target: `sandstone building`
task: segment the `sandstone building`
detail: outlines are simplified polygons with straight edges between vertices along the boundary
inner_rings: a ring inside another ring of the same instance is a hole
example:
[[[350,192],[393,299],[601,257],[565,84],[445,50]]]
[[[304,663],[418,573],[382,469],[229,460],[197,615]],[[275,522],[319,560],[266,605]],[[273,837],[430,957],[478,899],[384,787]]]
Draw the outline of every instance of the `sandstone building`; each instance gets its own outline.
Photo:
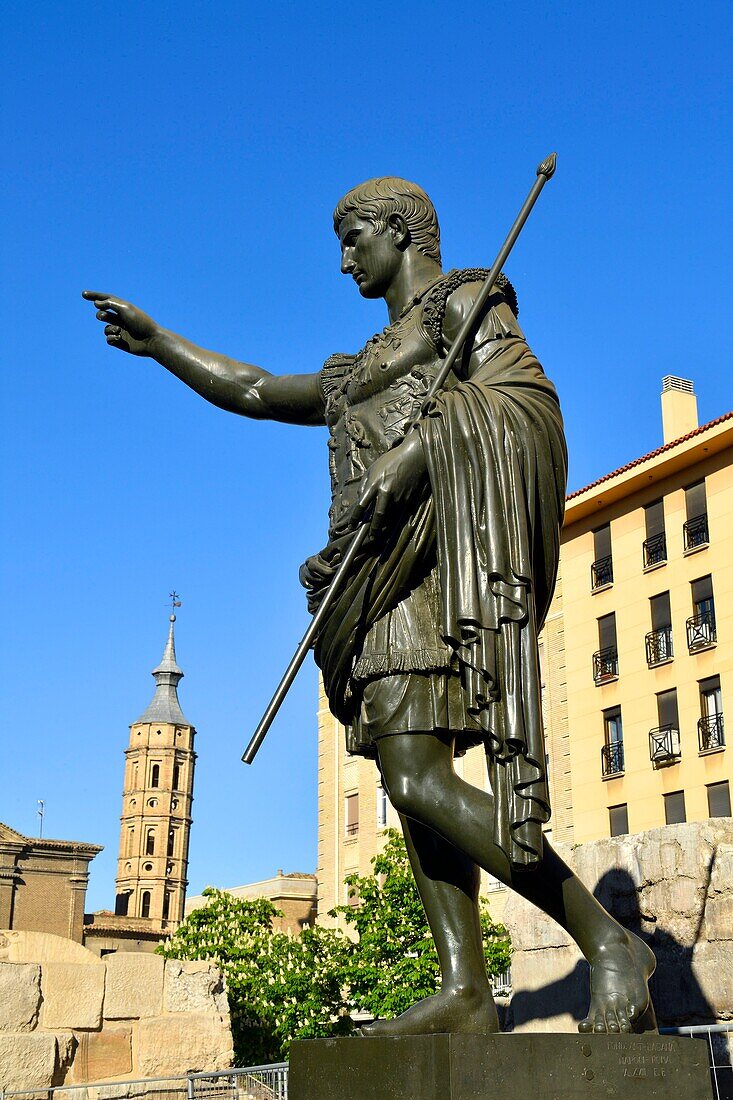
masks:
[[[305,927],[315,924],[317,899],[317,883],[315,874],[296,872],[285,874],[281,869],[272,878],[232,888],[227,888],[226,892],[237,898],[244,899],[267,898],[282,912],[283,916],[274,920],[273,925],[277,929],[296,935]],[[204,895],[187,898],[185,906],[185,916],[206,905],[208,900]]]
[[[548,831],[559,842],[580,843],[672,824],[731,815],[732,758],[725,745],[725,701],[733,699],[733,411],[699,428],[692,383],[668,376],[662,390],[663,445],[567,497],[556,592],[540,641],[543,704],[553,815]],[[334,905],[348,900],[342,880],[351,872],[367,873],[386,826],[398,824],[371,761],[346,756],[343,730],[330,714],[322,692],[319,702],[319,747],[318,908],[320,921]],[[488,782],[482,748],[456,761],[456,770],[470,782],[484,788]],[[503,917],[506,890],[486,875],[482,884],[495,920]]]

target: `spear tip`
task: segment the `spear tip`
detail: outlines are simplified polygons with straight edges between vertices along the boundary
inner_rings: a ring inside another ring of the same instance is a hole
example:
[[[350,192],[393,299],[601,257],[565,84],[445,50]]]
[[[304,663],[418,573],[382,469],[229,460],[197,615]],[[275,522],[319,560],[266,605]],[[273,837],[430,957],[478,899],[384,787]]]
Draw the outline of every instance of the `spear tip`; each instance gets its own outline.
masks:
[[[554,152],[540,164],[537,169],[537,175],[538,177],[542,175],[549,180],[555,173],[557,161],[557,154]]]

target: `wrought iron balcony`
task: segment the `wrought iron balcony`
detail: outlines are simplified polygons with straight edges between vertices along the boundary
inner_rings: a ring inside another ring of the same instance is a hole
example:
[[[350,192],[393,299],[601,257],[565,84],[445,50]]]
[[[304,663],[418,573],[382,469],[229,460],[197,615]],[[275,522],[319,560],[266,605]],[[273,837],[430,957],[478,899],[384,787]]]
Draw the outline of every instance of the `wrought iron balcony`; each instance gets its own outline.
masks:
[[[668,661],[673,658],[672,626],[667,626],[652,631],[647,634],[645,640],[647,665],[651,667]]]
[[[646,539],[643,543],[643,564],[644,568],[650,568],[667,562],[667,557],[666,534],[663,532]]]
[[[719,713],[701,717],[698,721],[698,736],[700,753],[720,749],[725,746],[723,713]]]
[[[717,639],[716,623],[714,610],[707,610],[689,618],[686,623],[688,648],[691,653],[704,649],[716,643]]]
[[[608,555],[593,562],[591,566],[591,588],[594,590],[604,587],[613,583],[613,563],[612,556]]]
[[[608,647],[593,653],[593,676],[596,686],[618,678],[618,653],[616,647]]]
[[[356,823],[351,823],[346,825],[345,833],[347,837],[352,837],[357,835],[359,830],[359,826],[358,822]]]
[[[624,774],[624,749],[623,742],[616,742],[604,745],[601,749],[602,777],[607,777]]]
[[[658,727],[649,731],[649,739],[650,759],[656,767],[677,763],[681,756],[680,736],[678,727],[671,724]]]
[[[687,521],[683,526],[683,531],[684,547],[685,551],[693,550],[699,547],[706,546],[709,542],[708,519],[707,514],[703,514]]]

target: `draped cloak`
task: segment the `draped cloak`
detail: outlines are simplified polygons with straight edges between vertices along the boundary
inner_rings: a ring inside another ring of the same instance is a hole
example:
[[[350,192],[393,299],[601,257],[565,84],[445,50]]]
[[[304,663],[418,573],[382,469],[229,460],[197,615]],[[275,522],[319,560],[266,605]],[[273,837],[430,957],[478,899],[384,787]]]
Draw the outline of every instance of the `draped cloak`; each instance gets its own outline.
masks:
[[[362,683],[404,671],[389,665],[364,666],[365,652],[378,626],[437,570],[438,582],[433,616],[444,654],[426,654],[419,671],[446,669],[458,676],[473,730],[455,731],[462,746],[484,742],[494,800],[493,836],[517,870],[531,868],[542,859],[541,827],[550,817],[541,706],[537,637],[547,614],[556,578],[568,461],[557,393],[527,345],[517,321],[512,287],[505,282],[494,290],[445,388],[424,405],[418,427],[430,479],[420,503],[383,545],[360,556],[338,598],[314,649],[332,712],[347,728],[347,748],[368,755],[375,750],[355,740]],[[435,367],[451,345],[443,326],[447,298],[454,293],[451,320],[467,312],[478,291],[479,272],[451,272],[412,303],[420,330],[433,347]],[[357,357],[335,356],[325,365],[322,377],[329,427],[333,428],[348,393]],[[351,534],[333,511],[328,545],[319,558],[334,568]],[[320,592],[310,591],[311,610],[317,605]],[[384,451],[401,439],[385,439]]]

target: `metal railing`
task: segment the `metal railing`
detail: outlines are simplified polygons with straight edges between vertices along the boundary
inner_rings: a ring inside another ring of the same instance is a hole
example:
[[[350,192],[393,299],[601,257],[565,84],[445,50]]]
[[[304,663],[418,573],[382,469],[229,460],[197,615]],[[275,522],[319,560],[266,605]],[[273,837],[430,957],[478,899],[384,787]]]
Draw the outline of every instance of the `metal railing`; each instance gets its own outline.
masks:
[[[660,1028],[660,1034],[669,1035],[686,1036],[707,1042],[712,1087],[714,1100],[726,1100],[733,1095],[733,1060],[731,1056],[733,1052],[733,1023],[715,1024]]]
[[[672,626],[670,625],[652,631],[647,634],[645,640],[647,663],[649,667],[671,660],[673,656]]]
[[[506,997],[510,995],[512,991],[512,983],[511,966],[505,971],[499,975],[492,976],[491,981],[493,996],[499,996]]]
[[[719,713],[701,717],[698,721],[698,730],[699,752],[705,752],[723,748],[725,745],[723,713]]]
[[[708,518],[706,513],[699,516],[694,517],[683,524],[683,530],[684,550],[687,551],[708,545],[709,539]]]
[[[624,774],[624,746],[622,741],[602,745],[601,752],[602,776],[607,777]]]
[[[649,738],[650,760],[658,767],[677,762],[681,757],[680,732],[675,725],[669,724],[649,730]]]
[[[596,560],[591,564],[591,589],[595,590],[613,583],[613,566],[612,555],[607,556]]]
[[[593,678],[596,685],[618,678],[618,655],[617,648],[614,646],[602,649],[593,654],[592,662],[593,666]]]
[[[56,1094],[63,1094],[63,1100],[99,1100],[100,1095],[106,1100],[288,1100],[288,1062],[227,1070],[211,1073],[194,1073],[179,1077],[151,1078],[109,1082],[96,1082],[83,1085],[62,1085],[55,1087],[24,1090],[0,1090],[0,1100],[55,1100]]]
[[[359,822],[350,823],[345,826],[345,835],[348,837],[356,836],[359,831]]]
[[[667,559],[666,533],[662,532],[647,539],[642,543],[643,559],[643,568],[648,568],[665,563]]]
[[[716,643],[717,637],[715,614],[713,610],[706,610],[687,619],[686,624],[688,651],[692,653],[698,650],[706,648]]]

